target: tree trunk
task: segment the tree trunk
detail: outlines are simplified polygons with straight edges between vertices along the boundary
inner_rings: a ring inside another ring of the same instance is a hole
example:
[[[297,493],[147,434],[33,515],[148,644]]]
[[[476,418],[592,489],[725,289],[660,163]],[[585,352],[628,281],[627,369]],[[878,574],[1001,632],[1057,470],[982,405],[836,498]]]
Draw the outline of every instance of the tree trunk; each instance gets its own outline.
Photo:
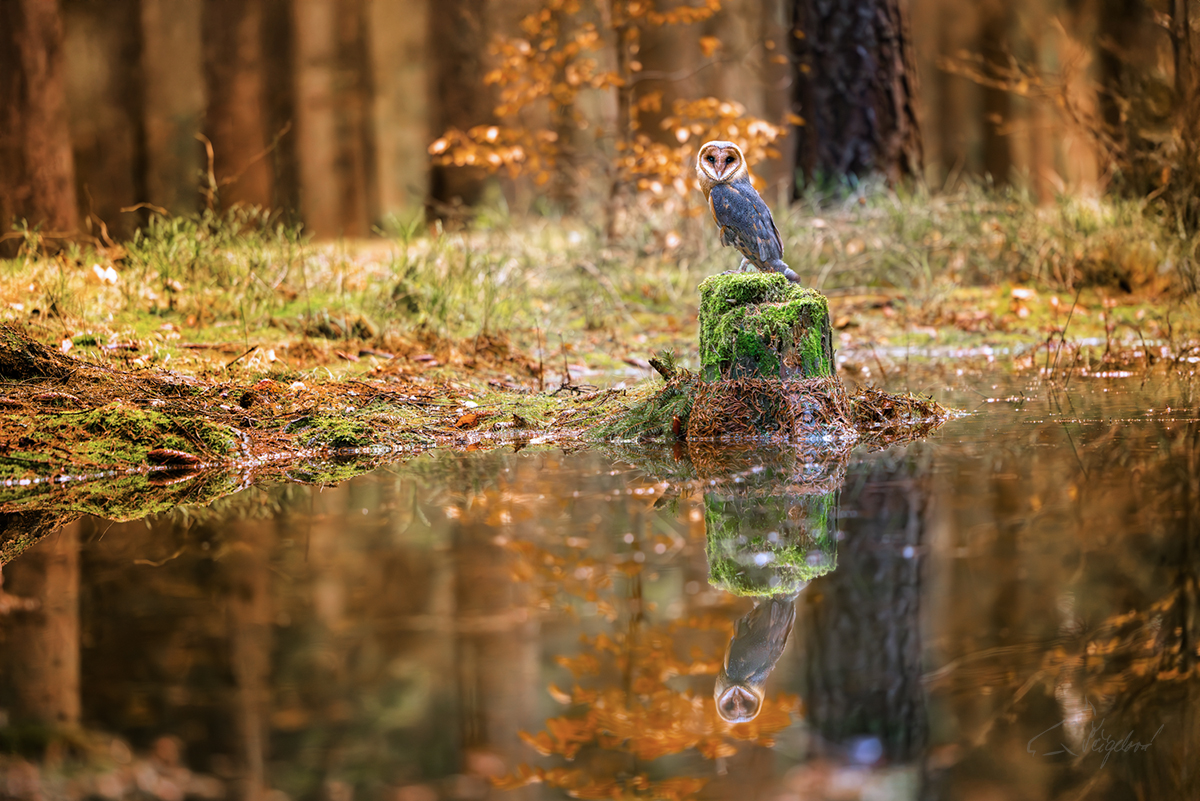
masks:
[[[995,185],[1008,184],[1013,168],[1013,157],[1010,137],[1004,128],[1012,122],[1012,93],[1004,88],[986,86],[982,88],[983,102],[982,150],[984,170]],[[1004,0],[986,0],[981,7],[978,47],[988,74],[1002,75],[1012,55],[1009,33],[1012,24],[1013,6]]]
[[[6,0],[0,4],[0,235],[6,234],[15,218],[24,219],[48,233],[68,234],[74,232],[77,222],[75,181],[65,94],[62,20],[57,0]]]
[[[147,167],[144,116],[146,82],[142,74],[143,34],[140,0],[111,0],[102,4],[84,0],[61,0],[67,67],[64,80],[76,183],[80,196],[81,227],[97,240],[129,238],[140,222],[139,215],[120,211],[148,199],[146,180]]]
[[[485,86],[483,80],[487,67],[484,58],[488,49],[490,28],[487,12],[491,5],[473,0],[443,0],[428,18],[431,90],[431,107],[429,111],[431,130],[435,136],[452,127],[465,129],[494,120],[494,97],[490,87]],[[486,173],[482,168],[434,165],[430,175],[430,199],[434,212],[439,214],[459,205],[473,205],[481,199]]]
[[[367,236],[370,226],[367,156],[372,149],[369,142],[367,74],[363,45],[367,38],[362,29],[365,16],[362,0],[294,0],[296,114],[301,208],[308,229],[318,236]]]
[[[37,609],[14,613],[0,644],[6,686],[14,689],[15,695],[9,700],[15,721],[53,726],[73,726],[79,723],[81,711],[80,677],[79,566],[79,541],[80,523],[76,521],[66,525],[37,544],[5,567],[6,590],[19,598],[37,600]]]
[[[1189,0],[1173,0],[1171,37],[1174,55],[1176,123],[1180,152],[1174,167],[1179,176],[1173,180],[1177,206],[1177,213],[1184,228],[1189,231],[1200,230],[1200,199],[1196,196],[1200,181],[1200,169],[1197,165],[1198,151],[1197,137],[1200,133],[1200,62],[1200,36],[1197,32]]]
[[[370,58],[367,72],[370,77],[370,127],[364,138],[373,145],[368,154],[373,167],[372,221],[395,215],[405,220],[419,213],[428,196],[429,182],[429,161],[423,154],[435,135],[442,132],[430,129],[430,110],[433,100],[423,91],[413,90],[429,86],[430,56],[427,33],[429,17],[435,16],[425,0],[370,0],[367,4],[367,48]]]
[[[208,104],[205,132],[213,145],[213,166],[220,207],[226,208],[239,203],[268,207],[273,205],[274,170],[266,152],[272,137],[268,129],[265,77],[266,68],[263,41],[264,0],[210,0],[205,7],[203,38]]]
[[[230,526],[234,541],[244,546],[223,561],[228,582],[227,613],[231,665],[236,687],[232,702],[241,759],[239,774],[239,801],[259,801],[267,790],[266,764],[270,710],[272,614],[270,548],[272,543],[272,528],[261,521],[249,520],[236,522]]]
[[[796,630],[800,636],[792,651],[804,664],[805,701],[811,726],[828,742],[845,745],[862,738],[876,738],[888,762],[906,762],[920,754],[928,741],[928,724],[922,675],[920,619],[922,549],[929,505],[931,468],[928,459],[914,454],[894,464],[884,458],[867,464],[866,470],[850,475],[843,491],[842,504],[858,510],[856,517],[840,519],[844,529],[838,550],[838,568],[816,580],[799,598]]]
[[[141,0],[142,54],[141,69],[144,86],[143,122],[145,130],[145,195],[136,199],[153,203],[175,214],[194,212],[198,208],[197,177],[203,168],[203,150],[195,138],[204,115],[205,95],[202,48],[197,32],[201,29],[203,0]]]
[[[792,43],[796,68],[795,111],[806,120],[797,137],[797,165],[807,179],[837,180],[845,176],[884,175],[891,182],[921,175],[923,155],[915,108],[916,77],[904,9],[900,0],[795,0]]]

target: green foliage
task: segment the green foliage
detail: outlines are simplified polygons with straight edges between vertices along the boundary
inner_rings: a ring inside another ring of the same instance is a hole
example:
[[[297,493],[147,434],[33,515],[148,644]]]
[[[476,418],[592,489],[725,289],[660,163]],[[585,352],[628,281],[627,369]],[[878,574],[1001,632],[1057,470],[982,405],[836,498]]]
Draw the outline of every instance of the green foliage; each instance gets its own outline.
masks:
[[[331,414],[321,414],[299,418],[284,428],[287,433],[302,433],[302,447],[313,449],[346,449],[367,447],[374,443],[370,430],[364,421],[347,415]]]
[[[648,396],[634,402],[629,406],[619,408],[613,416],[589,432],[590,437],[601,441],[658,440],[681,439],[686,429],[699,381],[696,375],[685,370],[679,370],[675,377]],[[654,385],[643,385],[642,392]]]

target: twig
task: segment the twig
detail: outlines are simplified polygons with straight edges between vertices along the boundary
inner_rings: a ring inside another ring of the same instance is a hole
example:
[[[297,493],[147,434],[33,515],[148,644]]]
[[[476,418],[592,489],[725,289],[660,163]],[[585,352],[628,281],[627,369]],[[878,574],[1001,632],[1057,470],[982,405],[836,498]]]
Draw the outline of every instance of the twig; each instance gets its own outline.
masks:
[[[144,209],[148,209],[164,217],[170,216],[170,212],[165,208],[149,202],[142,202],[129,206],[120,208],[119,211],[123,213],[128,213]]]
[[[871,353],[880,372],[882,380],[886,383],[888,375],[876,350],[874,343],[871,343]]]
[[[565,379],[564,383],[560,386],[560,390],[572,386],[572,380],[569,368],[565,343],[562,336],[560,334],[560,347],[564,362],[564,367]]]
[[[1061,351],[1065,344],[1065,336],[1073,317],[1073,313],[1076,307],[1079,298],[1082,291],[1082,286],[1078,290],[1068,315],[1068,318],[1060,335],[1060,344],[1055,356],[1053,368],[1050,377],[1052,381],[1054,374],[1057,370]]]
[[[540,325],[535,325],[535,329],[538,343],[538,390],[539,394],[544,392],[544,377],[543,350],[542,339],[540,329]]]
[[[192,349],[201,350],[206,349],[223,350],[227,350],[231,348],[236,347],[236,343],[221,343],[179,343],[175,346],[184,349]]]
[[[225,365],[225,369],[228,369],[244,357],[258,349],[259,345],[254,345],[236,357]]]

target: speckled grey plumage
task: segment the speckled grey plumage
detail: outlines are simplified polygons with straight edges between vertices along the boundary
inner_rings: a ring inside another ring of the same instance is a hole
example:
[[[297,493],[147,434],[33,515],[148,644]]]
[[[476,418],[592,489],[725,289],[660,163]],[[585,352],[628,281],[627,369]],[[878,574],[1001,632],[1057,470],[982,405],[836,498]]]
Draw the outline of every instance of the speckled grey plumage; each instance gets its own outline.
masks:
[[[782,261],[783,251],[781,238],[768,207],[747,178],[728,183],[716,183],[710,189],[710,202],[715,220],[720,227],[722,244],[736,248],[746,260],[760,270],[780,272],[793,282],[799,281],[799,277]]]
[[[729,645],[722,670],[729,684],[737,684],[761,687],[781,656],[793,626],[796,614],[795,605],[797,593],[760,601],[751,612],[737,622],[734,634]]]

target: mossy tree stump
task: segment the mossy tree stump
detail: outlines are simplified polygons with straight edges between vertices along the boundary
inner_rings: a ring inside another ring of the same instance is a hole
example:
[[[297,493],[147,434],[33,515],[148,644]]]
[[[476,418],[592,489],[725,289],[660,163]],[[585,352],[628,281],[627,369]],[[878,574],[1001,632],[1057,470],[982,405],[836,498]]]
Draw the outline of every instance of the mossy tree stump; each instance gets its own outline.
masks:
[[[701,373],[705,381],[754,378],[787,380],[834,376],[834,357],[828,303],[825,297],[814,290],[797,286],[778,273],[735,273],[712,276],[700,284],[700,341]]]
[[[705,508],[709,581],[713,586],[738,595],[760,597],[795,594],[804,588],[810,581],[835,569],[838,563],[835,526],[837,502],[835,493],[762,495],[754,493],[732,493],[711,492],[705,494]]]
[[[844,388],[836,376],[828,302],[820,293],[793,284],[777,273],[738,273],[712,276],[700,284],[700,355],[702,379],[687,424],[688,441],[763,439],[803,440],[807,438],[854,438],[849,405]]]

